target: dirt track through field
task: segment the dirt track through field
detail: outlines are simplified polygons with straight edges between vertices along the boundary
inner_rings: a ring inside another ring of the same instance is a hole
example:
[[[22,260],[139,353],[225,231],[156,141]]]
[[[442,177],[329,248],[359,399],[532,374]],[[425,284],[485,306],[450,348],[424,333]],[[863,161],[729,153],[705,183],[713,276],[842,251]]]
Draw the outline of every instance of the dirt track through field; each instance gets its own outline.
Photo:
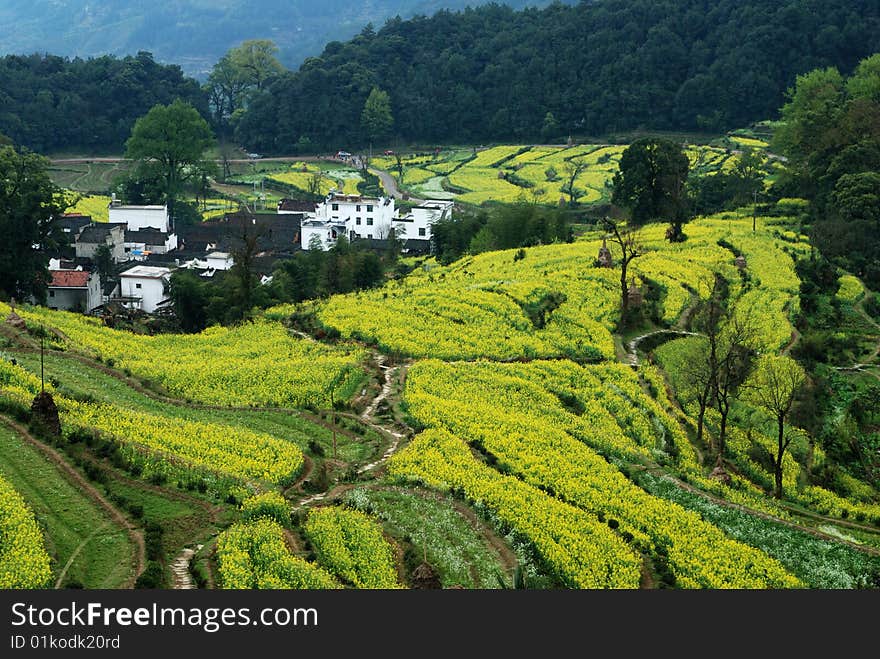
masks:
[[[113,522],[127,532],[135,548],[133,573],[125,584],[125,588],[133,588],[137,579],[143,571],[145,566],[145,546],[143,534],[116,508],[106,500],[94,486],[88,481],[65,460],[60,453],[33,437],[25,427],[15,421],[4,416],[0,416],[0,420],[19,435],[29,444],[38,450],[54,464],[70,482],[85,493],[107,512]],[[65,573],[68,566],[64,566]],[[77,550],[81,549],[82,544]]]

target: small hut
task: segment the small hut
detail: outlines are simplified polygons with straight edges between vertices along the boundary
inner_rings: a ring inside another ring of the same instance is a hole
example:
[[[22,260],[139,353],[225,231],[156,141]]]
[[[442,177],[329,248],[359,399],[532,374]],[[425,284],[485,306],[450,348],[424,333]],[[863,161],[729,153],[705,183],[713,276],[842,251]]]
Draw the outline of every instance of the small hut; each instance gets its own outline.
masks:
[[[606,239],[603,236],[603,241],[602,245],[599,250],[598,255],[598,266],[603,267],[609,268],[613,267],[613,259],[610,251],[607,245]]]
[[[643,301],[643,296],[641,290],[636,284],[634,278],[633,278],[627,292],[627,297],[629,306],[632,307],[640,306]]]
[[[737,268],[741,270],[746,270],[747,264],[745,257],[741,254],[735,258],[735,264]]]
[[[440,579],[430,564],[425,561],[418,566],[414,570],[411,577],[411,584],[413,589],[442,589],[442,584]]]
[[[26,325],[24,321],[14,310],[9,312],[8,317],[7,315],[6,323],[16,329],[21,330],[26,330]]]
[[[56,437],[61,437],[61,427],[57,405],[49,392],[43,391],[33,399],[31,409],[31,422],[33,426],[43,433]]]

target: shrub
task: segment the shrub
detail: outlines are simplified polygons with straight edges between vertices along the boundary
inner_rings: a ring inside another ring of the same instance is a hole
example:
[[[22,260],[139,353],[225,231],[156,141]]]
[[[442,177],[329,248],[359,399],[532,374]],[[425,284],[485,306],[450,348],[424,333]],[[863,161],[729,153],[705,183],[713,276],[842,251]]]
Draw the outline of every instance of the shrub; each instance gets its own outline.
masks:
[[[244,501],[241,507],[243,521],[253,521],[265,517],[272,519],[283,526],[290,526],[291,522],[290,507],[287,501],[277,492],[268,492],[248,498]]]

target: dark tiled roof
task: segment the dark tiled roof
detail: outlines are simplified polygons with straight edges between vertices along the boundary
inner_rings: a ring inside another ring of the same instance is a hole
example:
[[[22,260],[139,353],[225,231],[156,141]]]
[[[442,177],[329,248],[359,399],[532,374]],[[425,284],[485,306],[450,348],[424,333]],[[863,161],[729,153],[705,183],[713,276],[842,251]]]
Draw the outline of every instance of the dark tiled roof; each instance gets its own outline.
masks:
[[[168,235],[164,233],[160,230],[152,227],[148,227],[135,231],[125,231],[125,242],[144,243],[154,245],[164,245]]]
[[[251,215],[239,213],[231,213],[218,220],[203,222],[194,225],[179,228],[178,235],[183,242],[183,251],[190,252],[220,251],[227,252],[233,251],[238,247],[245,229],[249,232],[253,231],[258,234],[258,250],[276,253],[286,253],[299,249],[299,235],[301,220],[300,214],[280,214],[272,213]],[[208,250],[208,244],[214,245]]]
[[[75,214],[66,214],[57,219],[57,223],[63,230],[75,233],[81,228],[93,222],[90,216]]]
[[[125,223],[93,223],[83,228],[77,239],[77,243],[93,243],[97,244],[106,242],[106,238],[114,227],[121,227],[124,231]]]
[[[304,201],[288,199],[282,199],[278,205],[278,210],[307,213],[305,212],[313,212],[316,210],[316,206],[315,202]]]

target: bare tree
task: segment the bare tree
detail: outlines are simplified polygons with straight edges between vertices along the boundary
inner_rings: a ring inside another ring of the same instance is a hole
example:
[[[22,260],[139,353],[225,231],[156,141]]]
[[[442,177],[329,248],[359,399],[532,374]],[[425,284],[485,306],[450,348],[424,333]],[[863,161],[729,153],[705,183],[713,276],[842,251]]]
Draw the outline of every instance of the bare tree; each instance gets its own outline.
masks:
[[[765,410],[774,418],[777,426],[777,448],[773,456],[775,484],[774,498],[782,499],[783,467],[783,458],[792,440],[792,434],[785,435],[785,422],[791,410],[797,395],[806,380],[805,370],[791,357],[768,354],[761,357],[753,373],[745,385],[749,400]]]
[[[231,142],[224,138],[219,141],[219,152],[222,170],[222,179],[224,182],[232,176],[231,167],[231,161],[235,155],[236,147]]]
[[[321,171],[315,171],[309,178],[307,182],[307,188],[310,195],[315,196],[321,196],[321,188],[324,178]]]
[[[248,316],[253,305],[253,296],[256,283],[255,263],[260,250],[260,243],[262,238],[266,233],[266,225],[258,225],[255,215],[245,206],[239,211],[237,220],[232,221],[229,230],[233,247],[231,251],[233,258],[233,266],[230,272],[236,283],[236,297],[244,317]]]
[[[574,204],[575,198],[575,189],[574,185],[576,180],[584,170],[588,167],[588,163],[584,157],[576,157],[565,161],[563,169],[567,178],[567,181],[563,188],[568,192],[570,199],[570,203]]]
[[[629,309],[628,289],[627,282],[628,267],[631,261],[643,255],[644,251],[638,240],[635,232],[629,229],[621,230],[617,223],[605,216],[602,222],[604,227],[611,235],[611,239],[621,250],[620,262],[621,266],[621,322],[622,324]]]
[[[727,423],[731,407],[738,388],[744,381],[748,373],[756,337],[756,333],[750,309],[734,309],[725,314],[726,320],[715,340],[714,354],[715,372],[713,391],[716,408],[720,416],[719,428],[716,446],[719,464],[725,454]]]
[[[699,445],[703,440],[705,421],[705,414],[711,403],[714,388],[713,383],[715,379],[714,360],[710,358],[711,352],[711,345],[706,337],[695,337],[687,344],[689,349],[685,351],[681,364],[679,393],[683,398],[690,399],[696,402],[698,406],[696,440]]]

